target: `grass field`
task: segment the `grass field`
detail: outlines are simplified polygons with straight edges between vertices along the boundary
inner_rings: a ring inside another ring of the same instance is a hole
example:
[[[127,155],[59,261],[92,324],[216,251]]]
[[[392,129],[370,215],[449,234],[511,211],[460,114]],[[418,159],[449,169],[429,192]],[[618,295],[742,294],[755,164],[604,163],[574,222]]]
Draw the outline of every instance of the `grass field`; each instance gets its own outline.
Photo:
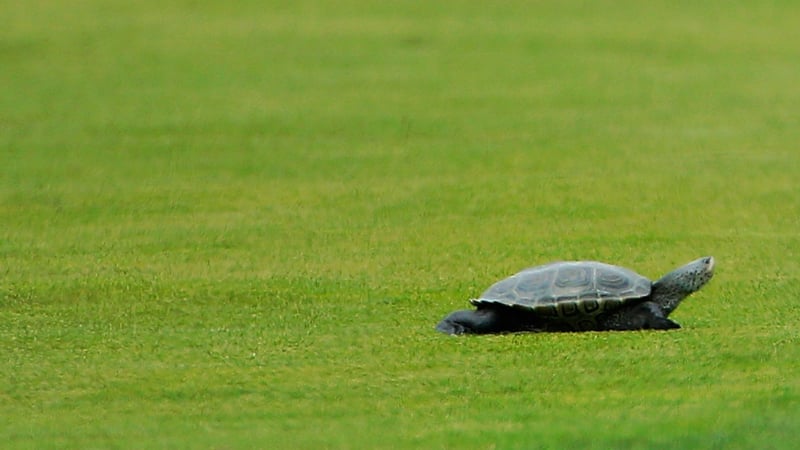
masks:
[[[616,1],[454,2],[280,1],[42,1],[0,1],[0,364],[0,444],[6,448],[472,448],[476,449],[653,448],[790,449],[800,441],[800,29],[800,3],[788,1]],[[621,264],[653,278],[704,254],[717,257],[716,278],[672,315],[684,329],[667,332],[524,334],[454,338],[434,333],[435,322],[499,279],[527,266],[563,259],[594,259]]]

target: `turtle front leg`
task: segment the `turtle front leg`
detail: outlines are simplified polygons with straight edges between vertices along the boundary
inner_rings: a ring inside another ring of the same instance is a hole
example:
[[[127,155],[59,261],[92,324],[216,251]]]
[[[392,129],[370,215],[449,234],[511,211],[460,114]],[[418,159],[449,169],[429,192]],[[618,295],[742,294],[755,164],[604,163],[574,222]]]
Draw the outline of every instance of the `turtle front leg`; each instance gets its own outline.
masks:
[[[479,309],[477,310],[462,310],[453,312],[447,316],[436,326],[436,330],[451,335],[491,333],[501,331],[501,324],[498,316],[495,311],[488,309]]]
[[[654,302],[650,301],[628,307],[599,320],[600,328],[604,330],[638,330],[645,329],[664,330],[681,328],[679,324],[671,320],[666,317],[663,310]]]

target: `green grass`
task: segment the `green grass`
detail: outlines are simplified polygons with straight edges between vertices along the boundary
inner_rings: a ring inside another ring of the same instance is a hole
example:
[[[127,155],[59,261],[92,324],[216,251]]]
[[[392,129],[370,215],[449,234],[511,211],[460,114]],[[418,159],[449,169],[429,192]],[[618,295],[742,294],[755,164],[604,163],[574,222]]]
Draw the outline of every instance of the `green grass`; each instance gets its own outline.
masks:
[[[243,1],[50,1],[0,2],[0,331],[0,441],[7,448],[634,448],[794,448],[800,431],[800,231],[800,82],[800,7],[794,2],[487,2]],[[505,335],[453,338],[434,333],[434,323],[494,282],[523,267],[559,259],[596,259],[625,265],[653,278],[704,254],[718,257],[717,277],[671,316],[685,328],[669,332]]]

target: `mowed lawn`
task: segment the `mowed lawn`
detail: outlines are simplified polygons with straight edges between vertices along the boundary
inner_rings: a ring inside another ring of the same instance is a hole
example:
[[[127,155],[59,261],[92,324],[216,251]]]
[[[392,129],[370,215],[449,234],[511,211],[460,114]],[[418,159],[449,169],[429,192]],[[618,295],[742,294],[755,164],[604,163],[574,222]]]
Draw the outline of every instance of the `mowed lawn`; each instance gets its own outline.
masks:
[[[800,4],[791,1],[401,2],[335,1],[42,1],[0,2],[0,444],[3,448],[466,448],[475,449],[652,448],[791,449],[800,441]],[[453,338],[434,332],[434,324],[494,282],[525,267],[557,260],[586,259],[622,264],[653,278],[705,254],[717,257],[716,277],[671,316],[684,328],[667,332],[520,334]]]

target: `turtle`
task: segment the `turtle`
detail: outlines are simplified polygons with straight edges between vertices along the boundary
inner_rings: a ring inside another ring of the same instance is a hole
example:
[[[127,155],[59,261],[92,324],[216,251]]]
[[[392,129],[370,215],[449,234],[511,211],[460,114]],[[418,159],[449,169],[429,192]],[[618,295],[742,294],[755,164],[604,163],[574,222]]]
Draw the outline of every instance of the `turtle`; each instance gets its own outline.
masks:
[[[714,275],[715,259],[711,256],[700,258],[670,272],[654,282],[630,269],[596,261],[562,261],[525,269],[492,285],[479,298],[470,300],[476,310],[461,310],[450,313],[435,327],[439,331],[450,335],[520,332],[640,330],[644,329],[665,330],[681,328],[679,324],[668,318],[682,300],[705,285]]]

